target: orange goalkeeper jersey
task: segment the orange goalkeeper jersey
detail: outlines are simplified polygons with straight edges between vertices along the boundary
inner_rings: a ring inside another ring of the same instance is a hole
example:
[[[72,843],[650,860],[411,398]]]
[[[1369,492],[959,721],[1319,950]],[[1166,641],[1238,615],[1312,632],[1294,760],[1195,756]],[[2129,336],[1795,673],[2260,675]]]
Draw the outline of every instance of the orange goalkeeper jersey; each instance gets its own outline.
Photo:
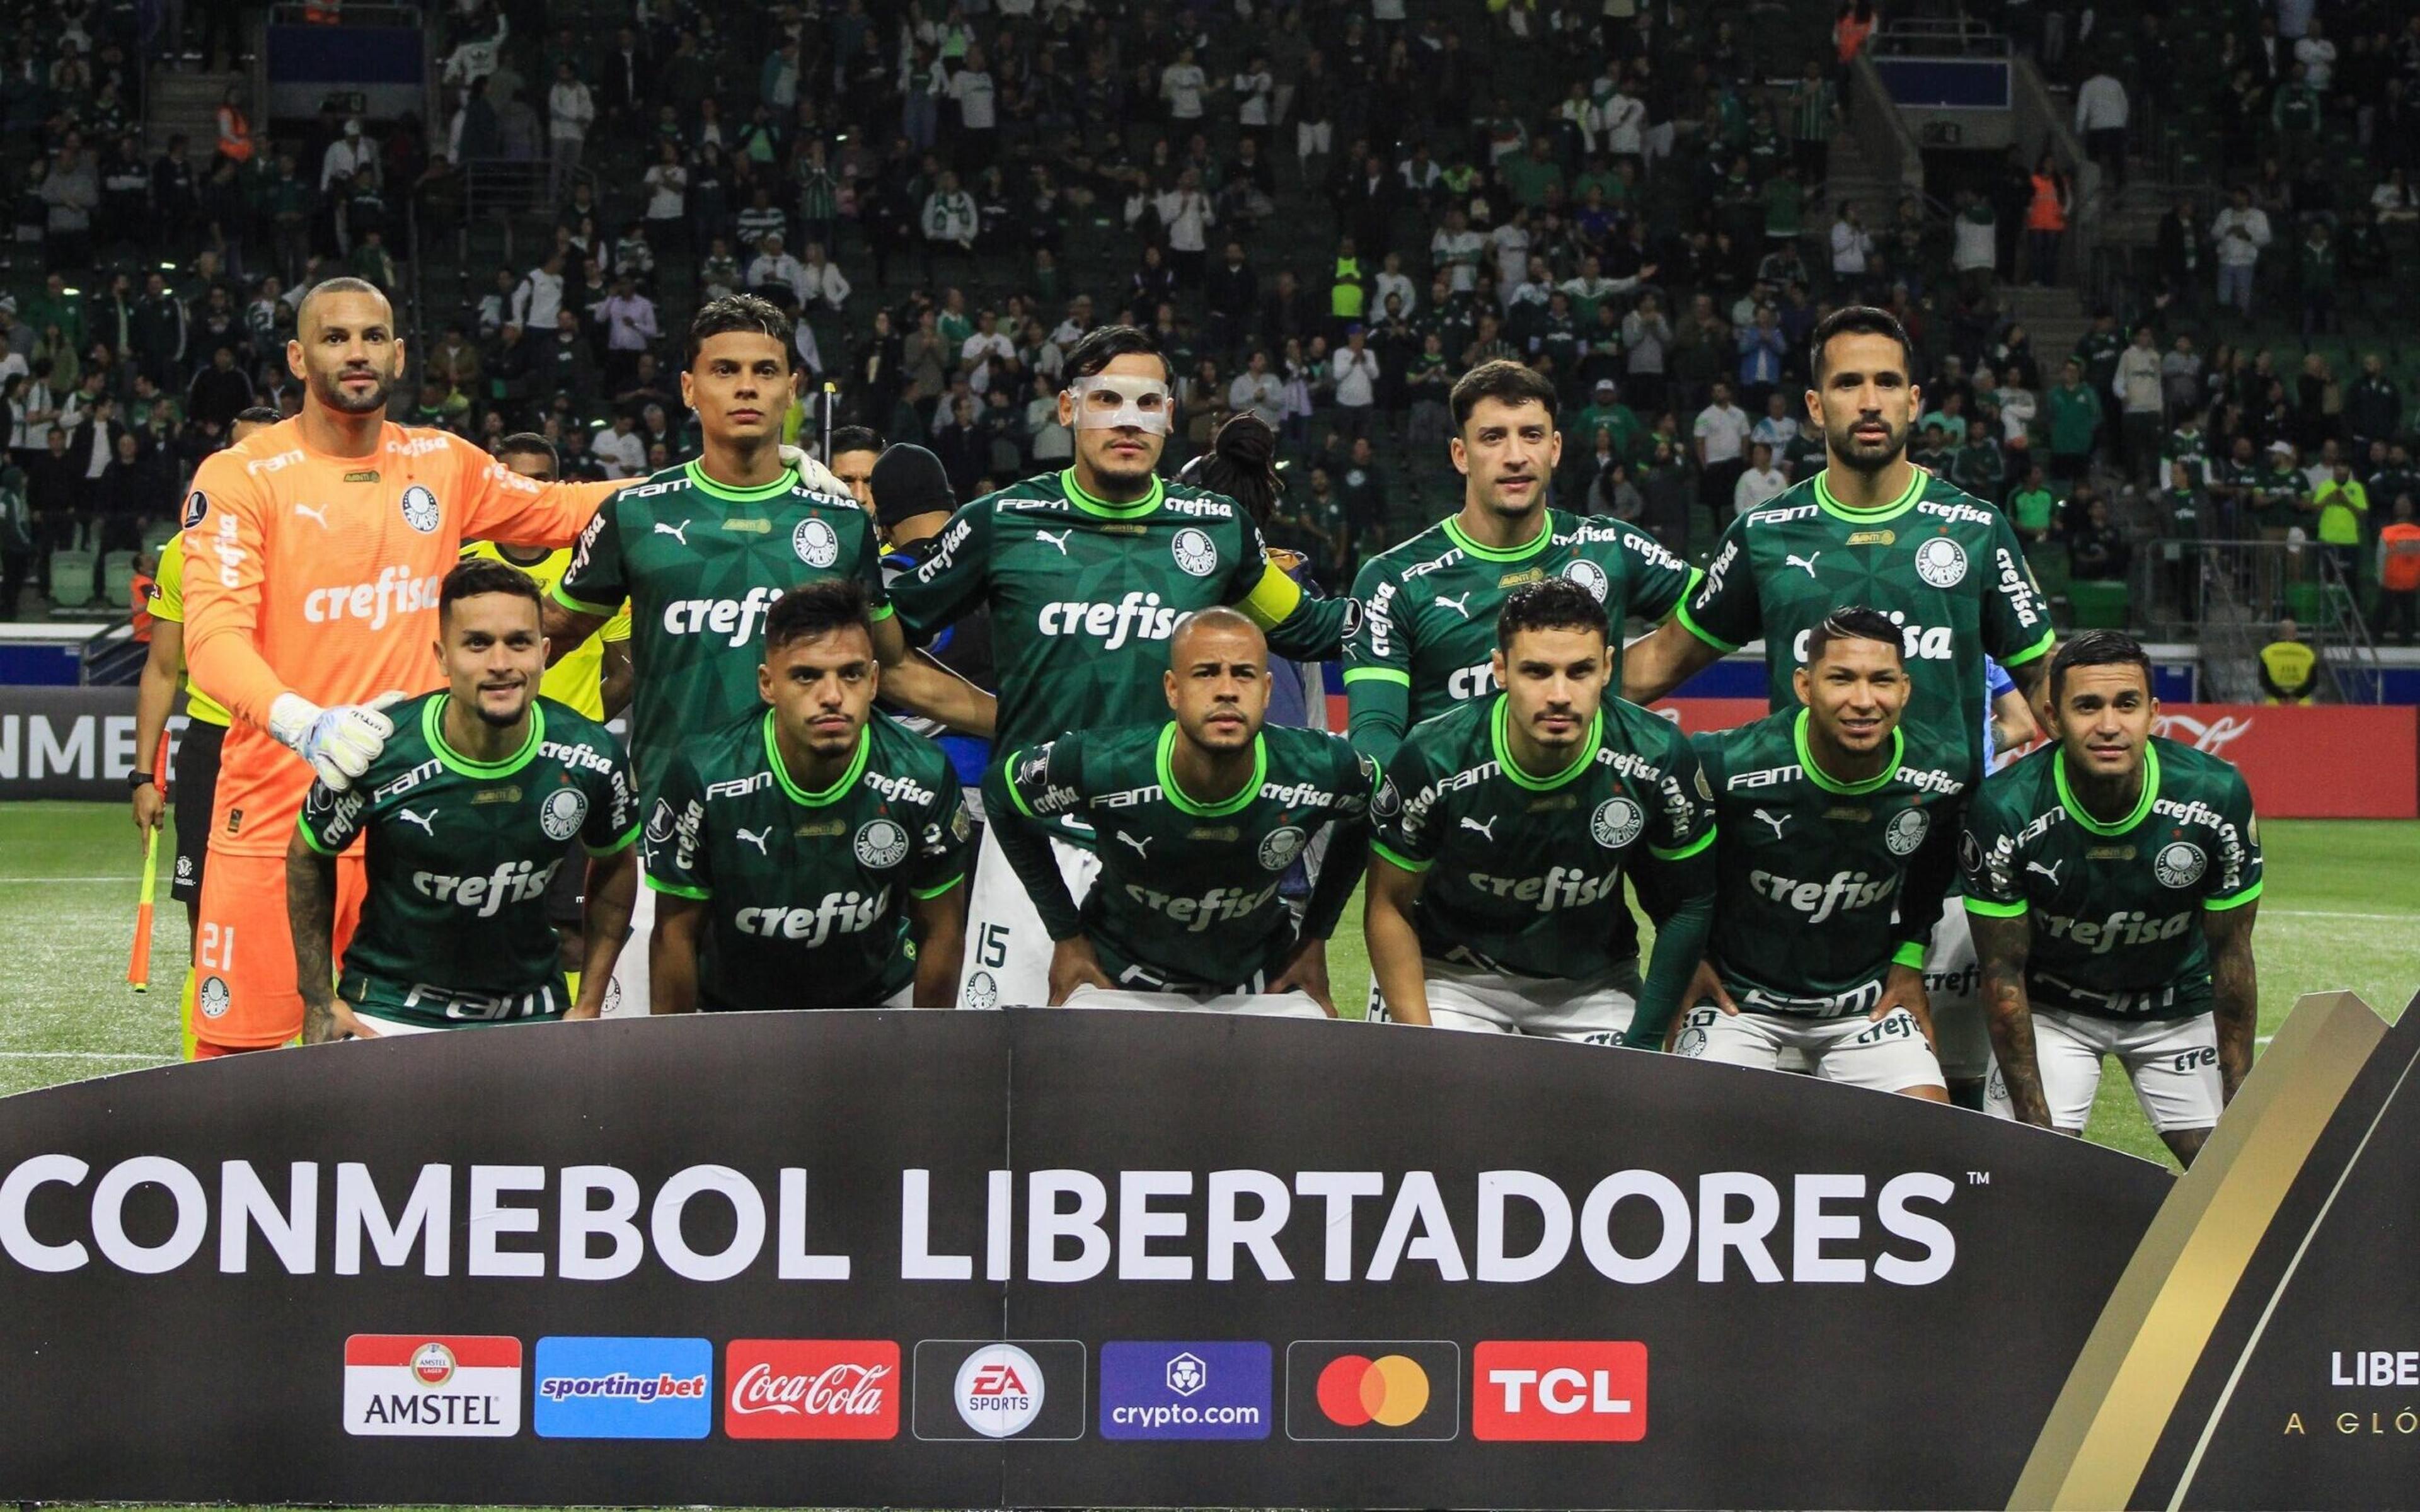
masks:
[[[388,691],[425,693],[442,682],[433,653],[440,586],[467,538],[551,548],[570,545],[617,483],[540,484],[521,477],[459,437],[387,423],[376,455],[349,459],[313,453],[290,419],[204,460],[183,508],[187,659],[191,678],[235,715],[224,750],[209,847],[233,854],[283,854],[314,771],[267,733],[271,704],[287,690],[323,706],[363,702]]]

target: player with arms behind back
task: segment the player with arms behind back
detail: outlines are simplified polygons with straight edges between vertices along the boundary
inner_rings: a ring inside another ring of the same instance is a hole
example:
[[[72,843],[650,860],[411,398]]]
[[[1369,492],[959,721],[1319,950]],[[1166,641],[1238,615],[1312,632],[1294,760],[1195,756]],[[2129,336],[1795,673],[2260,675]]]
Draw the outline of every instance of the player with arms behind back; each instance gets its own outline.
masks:
[[[1049,1002],[1121,1008],[1191,1008],[1286,1016],[1334,1016],[1324,946],[1351,895],[1366,843],[1366,813],[1373,770],[1342,737],[1302,728],[1264,728],[1271,690],[1266,640],[1247,616],[1217,608],[1190,616],[1171,637],[1165,693],[1173,719],[1158,725],[1077,731],[1010,756],[985,779],[986,811],[1055,944]],[[1069,895],[1048,845],[1048,821],[1066,812],[1085,817],[1099,834],[1100,875],[1080,908]],[[1330,838],[1298,927],[1280,888],[1289,870],[1324,830]]]
[[[1372,1015],[1404,1023],[1657,1047],[1701,956],[1714,901],[1714,808],[1696,754],[1674,724],[1606,694],[1610,671],[1606,609],[1585,587],[1562,578],[1518,589],[1499,611],[1494,674],[1504,690],[1484,702],[1466,702],[1413,730],[1373,796],[1374,836],[1366,890],[1365,935],[1374,981]],[[1645,985],[1637,970],[1637,927],[1621,885],[1627,872],[1658,932]]]
[[[2190,1165],[2252,1064],[2257,1023],[2257,974],[2251,939],[2263,870],[2248,784],[2225,760],[2150,733],[2157,713],[2149,657],[2130,636],[2096,629],[2063,645],[2051,669],[2051,743],[1991,779],[1971,809],[1962,851],[1966,895],[2008,1110],[2024,1121],[2080,1135],[2094,1103],[2104,1055],[2119,1058],[2151,1123],[2181,1164]]]
[[[315,781],[304,800],[286,862],[286,897],[305,1013],[304,1042],[499,1024],[597,1016],[636,891],[637,803],[619,742],[601,724],[537,693],[546,653],[535,581],[504,563],[473,560],[455,567],[441,589],[437,656],[448,687],[394,706],[396,732],[348,790]],[[566,993],[547,900],[574,838],[588,850],[582,986],[576,1001]],[[342,979],[331,978],[337,856],[359,841],[369,883],[358,930],[342,951]]]
[[[1455,383],[1450,398],[1458,431],[1450,442],[1451,460],[1466,481],[1461,512],[1377,556],[1363,566],[1353,588],[1364,614],[1346,643],[1344,680],[1356,748],[1385,764],[1410,727],[1465,702],[1484,701],[1497,688],[1492,673],[1496,616],[1511,588],[1556,575],[1579,583],[1602,603],[1617,635],[1611,652],[1618,687],[1621,627],[1631,613],[1654,621],[1672,611],[1691,584],[1694,572],[1652,537],[1619,520],[1585,517],[1545,507],[1545,494],[1561,452],[1554,384],[1523,363],[1502,359],[1479,364]]]
[[[1876,610],[1855,606],[1836,611],[1809,636],[1807,664],[1794,673],[1802,708],[1692,739],[1715,794],[1720,837],[1714,849],[1719,887],[1710,950],[1674,1043],[1681,1053],[1723,1063],[1779,1069],[1783,1051],[1797,1050],[1825,1079],[1944,1102],[1947,1096],[1930,1023],[1923,970],[1926,947],[1956,870],[1958,814],[1966,788],[1960,775],[1918,763],[1899,726],[1909,688],[1898,627]]]
[[[767,614],[758,711],[696,737],[675,752],[646,825],[646,885],[665,897],[651,944],[652,1011],[888,1006],[949,1007],[955,994],[963,924],[967,821],[958,782],[944,751],[872,712],[882,676],[861,583],[840,577],[804,586],[780,598]]]

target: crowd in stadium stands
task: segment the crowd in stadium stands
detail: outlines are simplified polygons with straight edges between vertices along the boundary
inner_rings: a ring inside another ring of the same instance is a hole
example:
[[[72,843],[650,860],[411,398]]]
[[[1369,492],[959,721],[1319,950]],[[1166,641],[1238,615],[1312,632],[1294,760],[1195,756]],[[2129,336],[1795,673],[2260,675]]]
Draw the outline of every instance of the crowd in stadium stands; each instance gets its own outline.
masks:
[[[802,358],[840,390],[841,418],[936,450],[961,499],[1067,458],[1053,382],[1068,345],[1093,323],[1126,317],[1156,331],[1181,383],[1180,462],[1233,410],[1254,409],[1280,429],[1292,481],[1272,534],[1342,585],[1358,556],[1443,512],[1445,391],[1473,363],[1510,354],[1552,376],[1565,402],[1559,503],[1635,518],[1677,549],[1703,551],[1722,519],[1777,492],[1823,452],[1802,417],[1807,333],[1828,307],[1856,298],[1893,309],[1918,339],[1928,400],[1917,459],[2009,512],[2046,571],[2117,580],[2153,537],[2308,538],[2373,580],[2382,532],[2420,498],[2401,347],[2346,332],[2412,266],[2420,226],[2420,13],[2392,0],[2245,0],[2222,7],[2215,58],[2176,39],[2182,7],[1980,0],[1967,7],[2074,90],[2074,135],[2115,191],[2157,120],[2212,119],[2212,154],[2072,351],[2037,350],[2005,296],[2012,285],[2058,281],[2076,189],[2053,154],[2019,154],[1944,204],[1833,202],[1824,174],[1852,100],[1842,64],[1892,19],[1889,2],[1792,18],[1652,0],[1294,3],[1283,0],[834,0],[728,9],[682,0],[608,8],[466,0],[437,11],[444,116],[368,123],[334,115],[272,134],[239,93],[218,114],[217,139],[142,149],[133,9],[14,5],[0,94],[18,293],[0,304],[0,379],[13,471],[0,476],[1,616],[55,548],[128,548],[172,516],[182,480],[246,404],[294,405],[282,351],[302,290],[340,271],[392,290],[422,345],[401,419],[489,438],[528,426],[561,441],[569,476],[630,476],[690,455],[673,337],[698,300],[752,288],[799,312]],[[465,256],[487,222],[477,177],[498,159],[524,163],[554,209],[534,247],[526,216],[509,265]]]

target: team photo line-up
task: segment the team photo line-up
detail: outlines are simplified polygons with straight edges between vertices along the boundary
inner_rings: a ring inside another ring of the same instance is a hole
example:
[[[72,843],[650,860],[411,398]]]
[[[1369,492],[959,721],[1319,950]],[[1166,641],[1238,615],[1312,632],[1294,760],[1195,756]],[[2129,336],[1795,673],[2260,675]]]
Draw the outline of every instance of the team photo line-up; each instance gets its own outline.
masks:
[[[1099,327],[1068,353],[1058,415],[1076,439],[1071,465],[960,504],[932,453],[845,429],[819,459],[782,440],[799,387],[788,318],[752,295],[711,300],[690,326],[679,390],[704,439],[698,460],[628,482],[564,482],[542,437],[511,437],[496,452],[386,418],[406,358],[387,300],[369,283],[338,277],[308,293],[287,360],[305,393],[298,415],[251,414],[198,470],[159,574],[156,634],[138,719],[137,824],[157,823],[153,764],[182,669],[190,696],[173,794],[193,957],[184,1014],[191,1055],[612,1014],[775,1008],[1065,1005],[1337,1017],[1326,947],[1360,884],[1372,1021],[1625,1045],[1976,1106],[2078,1134],[2113,1054],[2169,1149],[2189,1163],[2253,1061],[2259,843],[2246,782],[2223,759],[2157,737],[2149,659],[2127,635],[2091,630],[2060,644],[2009,520],[1909,459],[1921,402],[1906,332],[1884,310],[1844,307],[1812,332],[1807,409],[1826,447],[1823,470],[1729,521],[1701,572],[1631,525],[1548,507],[1561,440],[1552,383],[1516,362],[1482,363],[1452,388],[1450,458],[1466,482],[1459,512],[1367,561],[1341,597],[1262,535],[1281,491],[1269,427],[1243,413],[1173,482],[1158,472],[1176,410],[1168,364],[1141,329]],[[1722,656],[1762,641],[1773,713],[1740,728],[1691,735],[1647,707]],[[1320,663],[1341,659],[1350,732],[1327,733]]]

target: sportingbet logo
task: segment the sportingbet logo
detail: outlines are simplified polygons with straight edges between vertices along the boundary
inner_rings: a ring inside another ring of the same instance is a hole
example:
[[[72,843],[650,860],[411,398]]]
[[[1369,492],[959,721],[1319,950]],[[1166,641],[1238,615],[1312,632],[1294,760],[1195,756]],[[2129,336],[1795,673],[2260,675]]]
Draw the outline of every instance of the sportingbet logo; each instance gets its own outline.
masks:
[[[464,877],[424,872],[413,872],[412,887],[422,895],[473,911],[479,918],[492,917],[507,904],[529,902],[543,896],[564,859],[560,857],[541,867],[527,859],[501,863],[491,873]]]
[[[1801,881],[1754,869],[1749,876],[1752,891],[1807,916],[1809,923],[1821,923],[1841,911],[1868,908],[1889,898],[1896,890],[1900,877],[1893,873],[1875,880],[1865,871],[1837,872],[1823,882]]]
[[[1887,616],[1901,630],[1904,656],[1909,659],[1948,660],[1952,658],[1951,631],[1947,627],[1929,627],[1909,624],[1903,611],[1891,611]],[[1792,642],[1794,659],[1801,664],[1806,663],[1807,643],[1811,631],[1800,631]]]
[[[1198,933],[1215,924],[1252,917],[1276,897],[1280,882],[1273,881],[1265,887],[1255,891],[1218,887],[1200,896],[1176,896],[1127,883],[1125,889],[1133,900]]]
[[[388,566],[372,582],[327,587],[310,591],[303,604],[305,621],[317,625],[347,620],[366,621],[370,630],[381,629],[396,616],[434,609],[440,600],[441,578],[413,578],[408,568]]]
[[[1487,696],[1497,690],[1497,685],[1491,661],[1483,661],[1475,665],[1457,670],[1448,677],[1449,697],[1458,701],[1468,701]]]
[[[420,1335],[351,1335],[345,1345],[344,1427],[353,1436],[512,1437],[520,1432],[523,1350],[518,1337]]]
[[[870,929],[886,912],[890,888],[884,887],[868,896],[852,889],[843,893],[828,894],[812,906],[787,907],[744,907],[734,916],[734,925],[741,933],[802,942],[809,946],[820,946],[834,933],[852,933]]]
[[[676,600],[665,605],[660,623],[664,633],[675,636],[719,636],[734,648],[747,646],[754,640],[760,623],[783,594],[781,590],[760,587],[752,589],[743,599],[698,598]]]
[[[712,1423],[712,1346],[705,1338],[548,1336],[537,1340],[533,1428],[542,1438],[678,1440],[707,1438]]]
[[[1498,1442],[1637,1442],[1646,1435],[1648,1346],[1638,1341],[1484,1341],[1473,1350],[1472,1433],[1476,1440]]]
[[[900,1417],[900,1350],[891,1340],[739,1340],[732,1341],[726,1351],[727,1396],[723,1428],[729,1438],[765,1440],[890,1440],[897,1435]]]
[[[2120,911],[2096,922],[2046,914],[2041,920],[2045,933],[2054,938],[2064,939],[2102,955],[2118,947],[2141,946],[2173,940],[2184,935],[2195,923],[2196,916],[2189,911],[2161,918],[2139,911]]]
[[[1470,887],[1493,896],[1534,904],[1539,912],[1551,912],[1560,908],[1587,906],[1619,895],[1620,872],[1619,867],[1600,876],[1591,876],[1582,869],[1557,865],[1542,877],[1507,878],[1473,872],[1467,874]]]
[[[1131,591],[1116,603],[1066,601],[1046,604],[1039,611],[1036,627],[1041,635],[1056,638],[1083,636],[1102,642],[1102,649],[1113,651],[1135,641],[1166,641],[1187,612],[1163,603],[1157,594]]]

